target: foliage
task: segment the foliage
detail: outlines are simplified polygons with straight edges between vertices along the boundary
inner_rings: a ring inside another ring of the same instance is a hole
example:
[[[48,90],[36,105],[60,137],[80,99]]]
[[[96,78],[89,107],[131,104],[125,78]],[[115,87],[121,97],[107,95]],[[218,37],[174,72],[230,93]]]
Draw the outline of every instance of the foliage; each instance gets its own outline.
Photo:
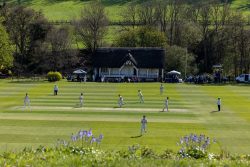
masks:
[[[85,46],[85,47],[93,52],[101,45],[101,42],[107,30],[108,20],[107,15],[106,15],[104,6],[98,1],[92,1],[94,2],[90,2],[90,4],[84,7],[81,14],[81,18],[75,22],[75,29],[77,37]]]
[[[230,158],[222,160],[213,160],[205,159],[201,160],[187,159],[176,159],[176,156],[169,159],[165,159],[153,154],[146,154],[149,156],[135,156],[125,157],[116,151],[103,151],[99,149],[92,147],[65,146],[62,145],[54,148],[50,147],[39,146],[37,149],[26,148],[20,152],[5,152],[1,154],[0,159],[0,165],[3,166],[37,166],[39,163],[39,166],[132,166],[142,166],[146,165],[155,166],[170,166],[174,167],[181,166],[241,166],[248,166],[250,162],[249,161],[249,155],[236,155]],[[128,150],[126,154],[136,153]],[[138,151],[138,146],[135,150]]]
[[[9,37],[5,29],[1,23],[1,17],[0,20],[0,70],[2,69],[11,67],[13,64],[13,54],[14,48],[13,48],[9,39]]]
[[[36,52],[37,48],[39,48],[40,44],[44,42],[46,35],[50,27],[47,22],[47,21],[40,12],[36,12],[32,9],[21,6],[13,6],[15,7],[4,6],[3,10],[6,11],[2,14],[4,18],[4,24],[12,42],[15,46],[14,63],[15,68],[14,69],[16,73],[26,73],[34,70],[38,63],[41,58],[34,56]]]
[[[179,155],[184,158],[194,158],[196,159],[207,158],[208,154],[208,149],[211,143],[210,142],[210,138],[203,135],[190,134],[190,135],[185,136],[181,138],[179,143],[177,144],[181,146],[181,148],[179,152]]]
[[[160,32],[153,28],[149,27],[140,27],[136,29],[130,29],[121,33],[117,38],[116,41],[115,45],[121,47],[164,47],[166,44],[166,39],[163,33]]]
[[[62,76],[60,72],[54,72],[50,71],[49,73],[48,71],[47,77],[49,82],[51,82],[60,81],[62,78]]]
[[[195,74],[197,71],[197,69],[194,62],[195,58],[193,54],[189,53],[188,53],[187,49],[179,47],[180,46],[168,46],[166,50],[166,55],[165,59],[166,63],[166,70],[168,71],[175,70],[179,71],[183,74],[185,74],[186,71],[186,74]]]

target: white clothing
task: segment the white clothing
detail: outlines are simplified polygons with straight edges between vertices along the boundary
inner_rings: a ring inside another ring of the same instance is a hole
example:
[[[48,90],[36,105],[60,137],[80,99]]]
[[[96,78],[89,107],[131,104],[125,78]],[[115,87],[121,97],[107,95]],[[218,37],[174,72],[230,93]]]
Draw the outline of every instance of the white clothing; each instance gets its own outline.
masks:
[[[139,91],[138,94],[140,102],[141,103],[145,102],[144,101],[144,99],[141,91]]]
[[[221,105],[221,99],[218,99],[217,104],[217,105]]]
[[[169,101],[168,103],[168,99],[166,99],[165,104],[166,107],[168,107]]]
[[[169,102],[167,98],[165,101],[165,107],[163,108],[163,112],[166,108],[168,112],[168,108]]]
[[[83,96],[82,94],[79,98],[80,102],[81,107],[83,104]]]
[[[121,96],[119,96],[118,103],[119,107],[122,107],[123,103],[124,105],[123,98],[122,96]]]
[[[24,107],[25,109],[27,105],[29,108],[30,108],[30,100],[27,94],[24,99]],[[31,110],[32,109],[30,109],[30,110]]]
[[[146,126],[147,122],[146,118],[143,118],[141,121],[141,135],[144,131],[145,134],[146,130]]]
[[[160,88],[160,94],[162,94],[164,89],[163,85],[161,85]]]
[[[54,91],[58,91],[58,89],[59,89],[57,85],[54,86]]]

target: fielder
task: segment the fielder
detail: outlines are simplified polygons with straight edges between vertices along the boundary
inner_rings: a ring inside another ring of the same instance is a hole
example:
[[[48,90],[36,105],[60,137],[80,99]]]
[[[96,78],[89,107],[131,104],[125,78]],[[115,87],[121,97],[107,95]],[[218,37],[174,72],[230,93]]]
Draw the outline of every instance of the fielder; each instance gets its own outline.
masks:
[[[143,115],[143,118],[141,120],[141,135],[144,133],[146,133],[146,130],[147,120],[145,115]]]
[[[28,94],[27,92],[24,98],[24,108],[25,110],[27,105],[28,106],[31,112],[30,101],[30,99],[28,95]]]
[[[140,102],[140,103],[144,103],[144,98],[142,93],[141,90],[138,90],[138,94]]]
[[[121,109],[122,105],[124,105],[124,101],[122,96],[119,94],[118,97],[118,105]]]
[[[79,98],[80,102],[80,107],[83,107],[83,101],[84,97],[83,99],[83,94],[82,92]]]
[[[168,109],[169,101],[168,102],[169,97],[167,97],[165,101],[165,107],[164,107],[162,112],[166,111],[164,110],[166,109],[168,113]]]
[[[58,93],[59,88],[58,87],[57,85],[54,85],[54,95],[57,95]]]
[[[219,97],[217,101],[218,111],[222,110],[221,109],[221,99]]]
[[[164,87],[162,83],[160,86],[160,93],[162,96],[164,89]]]

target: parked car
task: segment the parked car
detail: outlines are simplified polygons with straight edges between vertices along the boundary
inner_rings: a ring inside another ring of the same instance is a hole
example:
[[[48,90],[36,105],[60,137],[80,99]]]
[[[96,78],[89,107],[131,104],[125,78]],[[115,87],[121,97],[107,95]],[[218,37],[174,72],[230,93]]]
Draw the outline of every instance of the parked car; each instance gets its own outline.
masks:
[[[236,82],[241,83],[248,83],[246,82],[250,83],[250,74],[241,74],[240,76],[236,77],[235,81],[236,79]]]

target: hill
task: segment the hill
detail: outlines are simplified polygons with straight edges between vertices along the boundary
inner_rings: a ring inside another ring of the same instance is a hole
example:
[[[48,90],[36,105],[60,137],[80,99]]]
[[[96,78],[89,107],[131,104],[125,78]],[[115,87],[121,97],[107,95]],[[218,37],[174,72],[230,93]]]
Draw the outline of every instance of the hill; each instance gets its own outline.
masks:
[[[21,3],[34,9],[43,11],[44,15],[50,20],[69,20],[73,18],[77,18],[78,17],[83,6],[89,3],[91,1],[89,0],[19,0],[22,2]],[[140,3],[143,1],[141,0],[102,0],[102,3],[106,6],[107,12],[109,16],[112,21],[116,21],[120,19],[119,14],[122,8],[123,8],[131,2]],[[249,0],[232,0],[231,2],[232,6],[234,9],[243,11],[246,14],[250,14],[250,4]],[[16,4],[18,0],[10,0],[7,2],[11,3]]]

